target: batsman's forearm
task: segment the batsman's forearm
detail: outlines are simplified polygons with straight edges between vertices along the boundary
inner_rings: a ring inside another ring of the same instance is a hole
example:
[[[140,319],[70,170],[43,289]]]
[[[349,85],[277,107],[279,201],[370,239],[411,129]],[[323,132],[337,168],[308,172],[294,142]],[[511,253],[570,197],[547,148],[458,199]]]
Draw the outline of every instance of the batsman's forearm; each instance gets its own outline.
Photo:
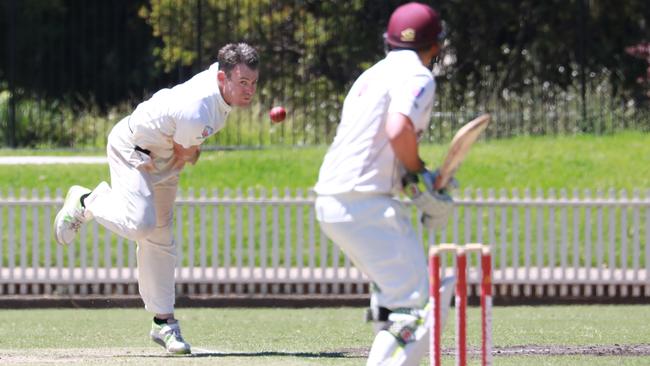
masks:
[[[387,123],[386,131],[388,135],[391,146],[396,156],[409,172],[421,172],[424,168],[424,162],[419,158],[417,136],[410,120],[405,116],[398,113],[394,113],[389,116]]]
[[[418,172],[422,171],[425,167],[423,162],[420,158],[418,153],[417,142],[409,142],[398,139],[396,140],[391,140],[391,145],[396,156],[404,166],[408,172]]]

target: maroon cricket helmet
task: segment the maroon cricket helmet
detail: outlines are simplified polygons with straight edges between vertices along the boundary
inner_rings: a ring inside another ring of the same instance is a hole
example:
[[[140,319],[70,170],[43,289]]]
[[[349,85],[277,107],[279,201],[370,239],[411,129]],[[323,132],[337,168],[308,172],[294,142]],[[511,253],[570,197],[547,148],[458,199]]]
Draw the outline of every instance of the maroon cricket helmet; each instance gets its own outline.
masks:
[[[400,47],[413,49],[417,49],[431,45],[438,41],[442,31],[442,26],[439,14],[429,6],[421,3],[412,2],[400,6],[393,12],[390,18],[385,36],[387,43],[394,47]]]

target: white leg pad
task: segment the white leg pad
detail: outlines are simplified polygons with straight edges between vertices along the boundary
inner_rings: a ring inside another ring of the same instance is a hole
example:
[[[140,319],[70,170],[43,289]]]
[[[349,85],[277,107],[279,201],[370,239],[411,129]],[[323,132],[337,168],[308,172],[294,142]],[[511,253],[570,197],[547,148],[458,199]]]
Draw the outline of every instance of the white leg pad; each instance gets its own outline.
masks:
[[[400,347],[396,339],[392,334],[385,330],[378,332],[373,342],[367,363],[367,366],[375,366],[394,365],[393,361],[396,361],[393,356]]]
[[[367,362],[367,366],[417,366],[428,351],[430,342],[429,331],[433,319],[431,315],[431,307],[429,304],[423,311],[423,321],[421,325],[416,328],[411,341],[402,345],[393,334],[386,330],[379,331],[374,339]],[[441,329],[443,329],[448,315],[451,301],[455,289],[456,277],[445,277],[441,282],[440,292],[441,308]],[[405,315],[393,313],[388,319],[399,322],[398,317]]]

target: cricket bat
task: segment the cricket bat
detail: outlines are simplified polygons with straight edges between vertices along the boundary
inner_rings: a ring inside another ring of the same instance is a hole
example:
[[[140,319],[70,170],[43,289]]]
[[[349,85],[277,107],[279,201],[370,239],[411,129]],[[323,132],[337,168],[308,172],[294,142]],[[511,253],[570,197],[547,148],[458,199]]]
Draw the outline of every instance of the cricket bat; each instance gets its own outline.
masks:
[[[452,140],[446,156],[443,163],[440,167],[438,176],[434,184],[434,190],[444,189],[446,187],[456,171],[465,158],[473,143],[477,140],[479,136],[485,129],[489,123],[491,118],[489,114],[483,114],[466,124],[458,130]]]

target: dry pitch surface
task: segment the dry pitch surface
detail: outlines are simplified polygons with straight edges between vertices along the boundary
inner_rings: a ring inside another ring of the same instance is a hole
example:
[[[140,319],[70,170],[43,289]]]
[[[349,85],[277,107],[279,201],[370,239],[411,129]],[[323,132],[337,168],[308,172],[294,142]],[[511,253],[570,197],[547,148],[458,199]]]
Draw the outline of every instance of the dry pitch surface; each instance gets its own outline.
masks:
[[[0,350],[0,364],[17,365],[32,364],[134,364],[164,361],[166,363],[173,361],[192,364],[192,359],[211,359],[215,361],[219,359],[234,357],[244,358],[271,357],[278,356],[311,359],[325,358],[336,359],[359,359],[360,363],[368,356],[368,348],[349,348],[320,353],[298,352],[224,352],[199,348],[194,348],[192,355],[180,356],[168,355],[157,348],[72,348],[63,349]],[[555,346],[528,346],[496,347],[493,351],[496,365],[501,357],[542,355],[551,356],[567,356],[572,355],[595,356],[650,356],[650,344],[632,345]],[[479,354],[479,348],[469,348],[470,357],[477,358]],[[454,348],[445,348],[442,353],[449,356],[454,355]]]

